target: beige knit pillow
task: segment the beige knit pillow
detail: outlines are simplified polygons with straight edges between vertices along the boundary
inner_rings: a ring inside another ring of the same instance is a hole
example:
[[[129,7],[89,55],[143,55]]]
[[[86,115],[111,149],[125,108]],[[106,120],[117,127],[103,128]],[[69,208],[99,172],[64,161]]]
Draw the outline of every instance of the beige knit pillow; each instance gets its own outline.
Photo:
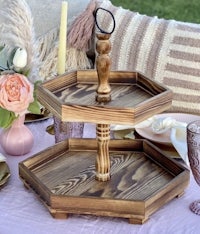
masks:
[[[169,111],[178,112],[183,112],[196,114],[200,114],[200,25],[188,23],[179,22],[172,20],[159,19],[156,17],[150,17],[126,10],[120,7],[113,6],[110,1],[104,0],[99,6],[112,12],[116,21],[116,28],[110,39],[112,44],[111,57],[113,70],[135,70],[143,73],[150,78],[162,83],[169,87],[174,92],[172,107]],[[112,26],[111,19],[105,11],[99,11],[99,23],[104,29],[109,31]]]

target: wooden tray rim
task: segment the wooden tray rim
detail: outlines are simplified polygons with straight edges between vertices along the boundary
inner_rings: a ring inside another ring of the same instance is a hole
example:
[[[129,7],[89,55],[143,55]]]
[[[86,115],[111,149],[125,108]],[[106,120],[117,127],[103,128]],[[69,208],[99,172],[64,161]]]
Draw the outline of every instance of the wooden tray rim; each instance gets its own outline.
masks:
[[[92,147],[87,150],[93,152],[96,148],[95,139],[68,139],[44,150],[19,163],[19,173],[20,177],[26,186],[28,187],[39,196],[39,198],[49,210],[52,215],[56,215],[69,213],[90,214],[118,217],[124,217],[137,219],[141,222],[146,221],[147,217],[173,198],[180,195],[180,190],[183,191],[189,182],[189,170],[185,167],[169,157],[162,152],[148,140],[141,139],[137,140],[111,140],[111,150],[117,151],[116,146],[122,151],[123,149],[119,143],[124,143],[125,150],[130,151],[132,143],[138,150],[142,144],[144,149],[148,152],[148,147],[152,148],[161,155],[160,160],[157,161],[157,157],[154,158],[154,162],[163,168],[162,162],[169,163],[168,168],[164,164],[164,169],[171,170],[169,173],[174,173],[173,170],[178,170],[176,175],[174,175],[171,181],[150,197],[144,200],[138,200],[122,199],[99,197],[78,196],[60,195],[52,194],[49,188],[43,184],[40,180],[34,173],[34,168],[44,165],[43,163],[46,159],[53,160],[56,158],[61,156],[65,151],[77,151],[76,146],[80,144],[82,145],[84,149],[80,149],[81,151],[86,149],[88,144],[85,143],[88,141],[92,141]],[[93,200],[96,200],[95,207],[88,207],[88,202],[85,201],[90,201],[91,205]],[[147,153],[147,157],[151,160],[154,155],[150,155]],[[173,168],[169,167],[173,164]],[[113,208],[113,201],[115,205]],[[70,148],[71,143],[72,147]]]
[[[62,156],[70,151],[86,151],[84,150],[93,151],[97,151],[97,144],[95,139],[68,139],[48,148],[19,163],[19,174],[22,169],[28,177],[29,172],[31,179],[34,184],[40,183],[39,178],[36,177],[34,173],[34,168],[41,167],[45,164]],[[165,170],[173,176],[173,178],[170,183],[173,181],[175,182],[181,178],[179,177],[185,176],[187,177],[189,173],[189,169],[180,164],[165,154],[158,148],[152,143],[147,140],[143,139],[131,140],[120,140],[111,140],[110,152],[132,151],[140,151],[140,147],[144,147],[141,152],[145,153],[145,156],[154,163]],[[56,197],[61,195],[51,194],[50,189],[44,185],[42,185],[43,189],[47,191],[48,196]],[[153,150],[160,156],[150,155],[149,153],[149,149]],[[88,149],[88,141],[92,142],[92,147]],[[76,149],[80,144],[83,148]],[[120,145],[124,142],[124,148]],[[73,147],[70,146],[72,143]],[[164,189],[162,187],[160,190]],[[104,197],[100,199],[105,199]],[[116,147],[119,146],[118,149]],[[130,148],[134,147],[134,149]],[[111,149],[115,148],[115,150]]]

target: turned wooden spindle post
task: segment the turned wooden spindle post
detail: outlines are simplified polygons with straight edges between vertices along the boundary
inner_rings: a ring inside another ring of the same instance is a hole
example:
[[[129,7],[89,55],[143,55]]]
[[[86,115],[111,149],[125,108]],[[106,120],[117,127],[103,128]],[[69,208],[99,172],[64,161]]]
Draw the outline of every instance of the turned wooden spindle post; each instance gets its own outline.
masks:
[[[109,40],[110,36],[110,34],[106,34],[100,33],[96,35],[98,36],[97,37],[96,49],[98,53],[98,55],[96,61],[96,66],[98,77],[98,83],[96,100],[100,103],[103,102],[103,103],[108,102],[111,100],[111,93],[110,95],[111,89],[108,81],[109,77],[111,61],[110,58],[108,54],[109,53],[111,49],[111,45]]]
[[[96,91],[97,93],[96,97],[96,101],[97,101],[103,105],[105,103],[109,102],[111,99],[111,89],[109,83],[109,79],[110,67],[111,63],[110,58],[108,54],[109,53],[111,49],[111,45],[109,40],[110,36],[110,34],[106,34],[100,33],[97,36],[96,51],[97,49],[98,55],[96,61],[96,66],[98,77],[98,86]],[[108,124],[97,124],[96,129],[96,133],[98,145],[98,149],[96,163],[96,179],[99,181],[106,181],[110,180],[110,161],[109,152],[110,130],[110,125]]]
[[[106,181],[110,180],[110,162],[109,149],[110,131],[110,126],[106,124],[97,124],[96,128],[96,132],[98,145],[97,155],[96,162],[96,179],[99,181]]]

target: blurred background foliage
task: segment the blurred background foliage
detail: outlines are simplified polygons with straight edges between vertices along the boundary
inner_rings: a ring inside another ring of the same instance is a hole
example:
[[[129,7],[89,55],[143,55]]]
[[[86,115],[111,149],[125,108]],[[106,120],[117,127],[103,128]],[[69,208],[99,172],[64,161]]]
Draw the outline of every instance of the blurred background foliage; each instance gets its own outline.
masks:
[[[160,18],[168,19],[172,19],[180,21],[195,23],[200,23],[200,0],[111,0],[112,4],[116,6],[121,6],[126,9],[129,9],[133,11],[138,12],[141,14],[145,14],[149,16],[157,16]]]

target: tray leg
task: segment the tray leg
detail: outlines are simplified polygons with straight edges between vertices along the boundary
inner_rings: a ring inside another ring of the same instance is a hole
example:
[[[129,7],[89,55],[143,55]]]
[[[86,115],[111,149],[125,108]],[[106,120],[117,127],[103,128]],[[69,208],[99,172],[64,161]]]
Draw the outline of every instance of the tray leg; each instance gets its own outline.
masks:
[[[146,222],[149,218],[147,217],[145,218],[140,218],[142,219],[136,218],[129,218],[129,223],[132,224],[142,224]]]
[[[96,179],[99,181],[106,181],[110,180],[110,163],[109,150],[110,132],[110,125],[106,124],[97,124],[96,128],[96,132],[98,145],[97,155],[96,162]]]
[[[185,192],[186,191],[182,191],[175,197],[178,198],[182,197]]]
[[[67,219],[68,218],[68,214],[66,213],[61,212],[57,212],[54,210],[55,211],[50,211],[50,215],[51,214],[53,218],[58,219]]]

